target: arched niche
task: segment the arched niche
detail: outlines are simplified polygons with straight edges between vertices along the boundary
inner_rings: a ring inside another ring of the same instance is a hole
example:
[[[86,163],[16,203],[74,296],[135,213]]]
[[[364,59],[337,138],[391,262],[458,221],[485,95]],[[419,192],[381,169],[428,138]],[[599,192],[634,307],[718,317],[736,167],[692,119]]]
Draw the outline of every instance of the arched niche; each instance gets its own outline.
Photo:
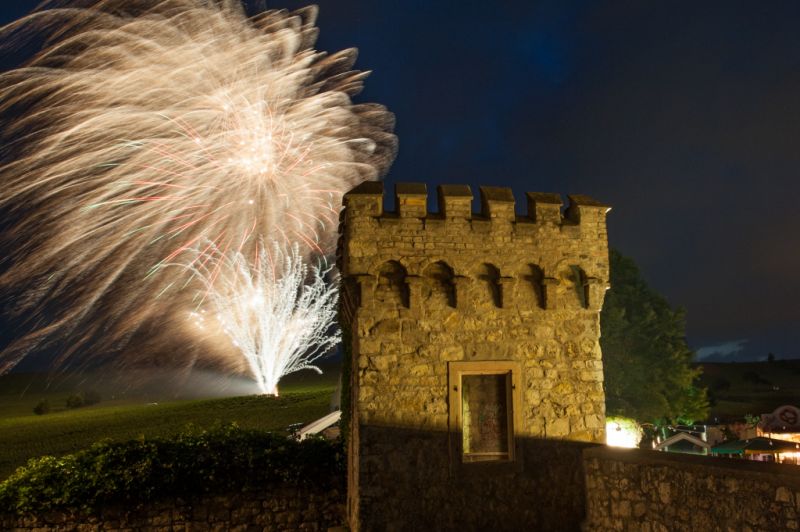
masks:
[[[489,303],[493,306],[498,308],[502,307],[502,294],[500,286],[500,270],[492,264],[484,263],[478,267],[477,273],[479,304]]]
[[[391,260],[381,265],[378,271],[375,298],[376,302],[409,308],[409,291],[407,281],[407,271],[399,262]]]
[[[587,277],[584,271],[580,266],[573,264],[561,264],[558,271],[559,288],[558,292],[561,300],[561,306],[566,307],[573,307],[588,308]]]
[[[540,266],[533,264],[526,264],[520,275],[519,290],[522,300],[527,307],[546,308],[546,291],[544,285],[544,271]]]
[[[425,282],[423,295],[429,304],[435,306],[443,306],[456,307],[456,299],[454,280],[454,273],[451,267],[446,263],[442,261],[438,261],[427,266],[423,272]]]

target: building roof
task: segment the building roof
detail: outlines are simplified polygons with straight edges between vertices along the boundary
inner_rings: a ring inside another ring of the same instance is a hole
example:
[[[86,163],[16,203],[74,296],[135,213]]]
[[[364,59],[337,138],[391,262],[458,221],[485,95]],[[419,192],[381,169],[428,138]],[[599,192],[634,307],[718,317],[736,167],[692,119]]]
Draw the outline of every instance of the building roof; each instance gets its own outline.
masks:
[[[664,450],[672,452],[694,452],[696,447],[703,449],[710,449],[711,445],[707,442],[688,433],[682,432],[678,432],[664,441],[656,445],[656,450]]]
[[[725,442],[711,448],[711,454],[775,454],[787,452],[796,452],[800,451],[800,444],[793,442],[763,437],[756,437],[743,440],[736,440]]]

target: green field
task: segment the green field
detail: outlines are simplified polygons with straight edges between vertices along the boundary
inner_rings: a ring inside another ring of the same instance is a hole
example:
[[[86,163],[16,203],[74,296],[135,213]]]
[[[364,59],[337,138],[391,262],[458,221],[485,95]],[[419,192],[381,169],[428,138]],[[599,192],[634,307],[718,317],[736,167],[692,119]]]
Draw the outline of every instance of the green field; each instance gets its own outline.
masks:
[[[322,376],[307,370],[286,377],[280,384],[281,396],[277,398],[252,395],[253,389],[247,380],[218,378],[193,378],[182,380],[166,374],[159,380],[123,375],[72,375],[12,374],[0,377],[0,481],[31,458],[48,454],[61,455],[85,448],[102,439],[121,441],[139,437],[168,436],[184,431],[190,425],[198,429],[208,428],[218,423],[235,422],[244,427],[283,432],[291,425],[310,422],[329,412],[331,397],[337,386],[339,369],[337,364],[327,364]],[[800,360],[753,363],[703,363],[702,383],[708,388],[712,403],[710,419],[726,420],[767,413],[784,404],[800,405]],[[92,390],[103,398],[98,405],[67,410],[65,403],[68,395]],[[46,398],[52,408],[49,414],[38,416],[33,413],[34,405]]]
[[[210,427],[218,423],[235,422],[244,427],[268,430],[284,433],[291,424],[311,422],[330,411],[330,402],[338,380],[338,367],[329,364],[322,376],[306,370],[281,380],[280,397],[248,396],[185,399],[186,396],[218,395],[238,390],[237,386],[207,386],[205,390],[193,387],[191,381],[180,386],[144,386],[121,389],[118,380],[98,376],[61,376],[55,381],[42,375],[13,374],[0,377],[0,481],[30,458],[49,454],[58,456],[85,448],[102,439],[122,441],[139,437],[170,436],[185,430],[190,425],[198,429]],[[89,390],[98,391],[103,399],[97,405],[72,409],[64,407],[68,395]],[[42,416],[33,414],[33,407],[44,398],[51,404],[51,413]]]
[[[730,420],[742,418],[747,414],[754,415],[770,413],[780,406],[788,404],[800,407],[800,360],[779,360],[771,362],[724,363],[704,363],[701,381],[708,388],[711,407],[710,419]]]

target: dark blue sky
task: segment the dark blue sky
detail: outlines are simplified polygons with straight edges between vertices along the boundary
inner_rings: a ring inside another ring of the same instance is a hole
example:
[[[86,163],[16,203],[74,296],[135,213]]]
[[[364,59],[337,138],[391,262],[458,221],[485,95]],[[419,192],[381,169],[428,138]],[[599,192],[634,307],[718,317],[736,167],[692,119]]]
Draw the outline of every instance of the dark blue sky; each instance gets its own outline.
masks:
[[[439,183],[511,186],[520,200],[526,190],[589,194],[614,206],[608,220],[611,244],[638,262],[650,283],[674,304],[687,308],[689,343],[696,349],[728,343],[734,357],[758,359],[773,351],[778,358],[800,358],[800,208],[800,55],[800,2],[619,2],[513,1],[490,3],[449,0],[319,0],[320,49],[331,51],[353,46],[361,50],[357,67],[374,71],[360,100],[380,102],[396,113],[400,153],[386,181],[426,181],[431,190]],[[8,22],[32,8],[34,2],[0,6],[1,21]],[[300,7],[304,2],[267,2],[270,7]]]

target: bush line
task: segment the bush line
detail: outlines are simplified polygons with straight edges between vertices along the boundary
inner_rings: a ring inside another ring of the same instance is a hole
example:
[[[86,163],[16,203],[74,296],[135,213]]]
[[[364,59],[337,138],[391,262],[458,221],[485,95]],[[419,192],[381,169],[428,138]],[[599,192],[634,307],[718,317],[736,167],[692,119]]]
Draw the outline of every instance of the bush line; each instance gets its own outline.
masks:
[[[344,477],[346,464],[341,444],[320,439],[310,439],[300,442],[264,431],[239,428],[235,423],[200,432],[189,429],[173,438],[142,438],[120,443],[100,442],[85,450],[60,457],[47,456],[31,460],[0,485],[0,513],[19,514],[58,511],[92,513],[109,504],[133,505],[163,499],[233,491],[260,490],[272,485],[315,486],[320,489],[332,487]]]

